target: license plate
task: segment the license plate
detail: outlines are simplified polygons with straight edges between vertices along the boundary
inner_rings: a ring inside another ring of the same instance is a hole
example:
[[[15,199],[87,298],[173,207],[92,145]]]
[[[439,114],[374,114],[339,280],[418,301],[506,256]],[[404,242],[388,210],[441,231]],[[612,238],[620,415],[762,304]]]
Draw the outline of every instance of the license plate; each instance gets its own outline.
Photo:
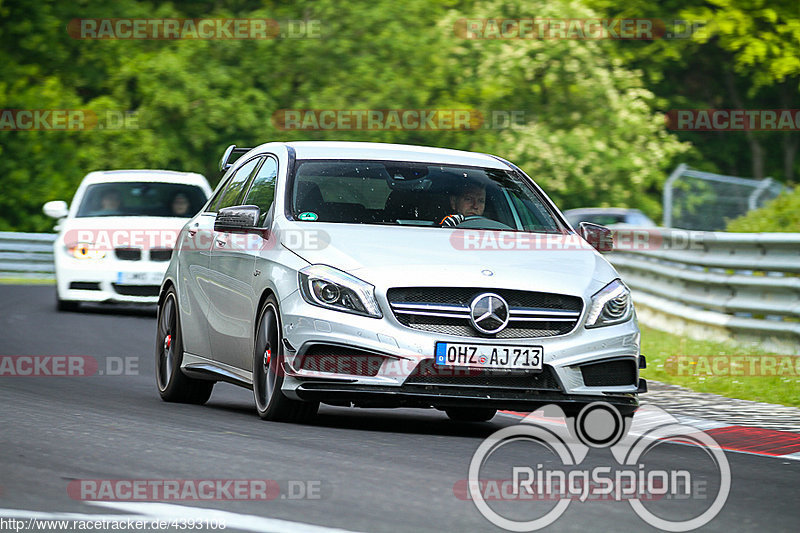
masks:
[[[482,344],[436,342],[436,366],[460,366],[486,368],[542,370],[543,349],[541,346],[517,346]]]
[[[118,272],[117,279],[117,283],[123,285],[160,285],[160,284],[165,274],[158,272]]]

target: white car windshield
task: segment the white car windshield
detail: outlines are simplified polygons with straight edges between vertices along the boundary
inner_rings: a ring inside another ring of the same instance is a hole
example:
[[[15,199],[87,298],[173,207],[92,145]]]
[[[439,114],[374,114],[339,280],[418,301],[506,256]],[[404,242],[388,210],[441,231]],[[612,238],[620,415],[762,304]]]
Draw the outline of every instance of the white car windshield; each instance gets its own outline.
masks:
[[[175,217],[190,218],[200,210],[207,200],[205,193],[200,187],[184,184],[156,182],[114,182],[90,185],[86,190],[77,213],[75,217],[140,216]]]
[[[299,160],[296,165],[289,200],[292,219],[307,221],[392,225],[406,225],[440,227],[447,216],[457,215],[453,227],[556,233],[562,230],[559,224],[545,203],[523,177],[509,171],[497,169],[422,163],[346,160]]]

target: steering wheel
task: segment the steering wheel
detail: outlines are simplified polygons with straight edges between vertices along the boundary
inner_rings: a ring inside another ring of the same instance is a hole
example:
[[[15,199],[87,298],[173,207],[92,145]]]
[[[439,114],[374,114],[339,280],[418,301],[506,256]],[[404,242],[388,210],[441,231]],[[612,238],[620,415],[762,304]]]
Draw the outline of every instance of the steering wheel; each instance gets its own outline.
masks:
[[[467,217],[460,223],[455,226],[456,227],[466,229],[479,229],[502,230],[513,230],[513,228],[501,222],[478,215],[472,215]]]

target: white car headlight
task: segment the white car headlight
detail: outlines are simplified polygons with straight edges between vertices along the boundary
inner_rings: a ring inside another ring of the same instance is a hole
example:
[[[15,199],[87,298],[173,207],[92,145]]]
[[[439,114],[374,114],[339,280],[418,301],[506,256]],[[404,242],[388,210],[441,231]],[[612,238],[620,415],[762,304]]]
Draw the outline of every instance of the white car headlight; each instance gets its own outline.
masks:
[[[374,295],[374,286],[346,273],[326,265],[312,265],[299,270],[299,281],[300,291],[304,299],[310,304],[322,307],[350,313],[378,318],[383,317]]]
[[[621,323],[630,319],[633,311],[633,305],[631,300],[630,291],[623,282],[618,279],[608,284],[602,289],[592,296],[591,302],[585,326],[591,328],[606,326]]]
[[[102,259],[107,255],[105,250],[90,243],[81,242],[68,245],[66,247],[68,254],[77,259]]]

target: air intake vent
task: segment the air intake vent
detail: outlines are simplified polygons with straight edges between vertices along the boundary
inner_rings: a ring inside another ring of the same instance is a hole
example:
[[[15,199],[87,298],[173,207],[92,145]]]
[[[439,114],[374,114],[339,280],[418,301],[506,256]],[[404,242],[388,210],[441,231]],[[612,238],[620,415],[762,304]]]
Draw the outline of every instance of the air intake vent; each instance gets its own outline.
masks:
[[[340,346],[323,344],[316,344],[309,347],[301,357],[298,369],[309,371],[364,376],[376,376],[385,358],[384,356],[370,352]]]
[[[637,373],[636,364],[633,359],[616,360],[583,365],[580,367],[583,377],[585,386],[624,386],[637,384]]]
[[[115,254],[118,259],[121,260],[137,261],[141,259],[142,251],[138,248],[115,248]]]
[[[173,250],[169,248],[152,248],[149,253],[151,261],[169,261],[171,258]]]
[[[158,296],[160,287],[157,285],[122,285],[114,283],[111,285],[118,294],[126,296]]]
[[[99,282],[70,282],[69,289],[73,290],[88,290],[97,291],[101,290]]]

